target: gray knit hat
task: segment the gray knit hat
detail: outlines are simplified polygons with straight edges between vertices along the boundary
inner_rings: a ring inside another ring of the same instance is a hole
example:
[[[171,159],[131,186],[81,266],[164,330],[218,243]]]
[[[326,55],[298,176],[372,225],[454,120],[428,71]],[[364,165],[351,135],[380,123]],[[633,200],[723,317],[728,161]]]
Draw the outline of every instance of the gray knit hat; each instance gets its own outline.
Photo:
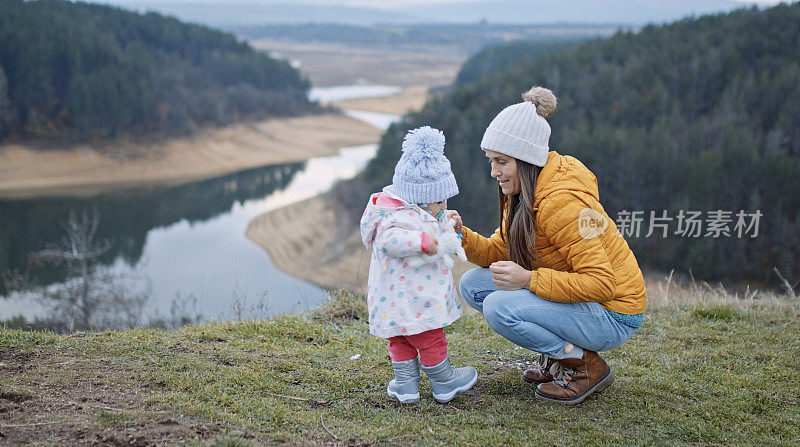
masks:
[[[459,191],[448,159],[443,155],[445,140],[443,132],[428,126],[411,130],[406,134],[402,147],[403,154],[395,167],[393,182],[397,194],[409,203],[432,203],[442,201],[456,195]]]
[[[549,148],[550,127],[545,118],[549,116],[556,110],[556,98],[551,90],[540,87],[535,87],[522,95],[524,102],[508,106],[495,117],[485,131],[480,145],[481,149],[490,150],[542,167],[547,163]]]

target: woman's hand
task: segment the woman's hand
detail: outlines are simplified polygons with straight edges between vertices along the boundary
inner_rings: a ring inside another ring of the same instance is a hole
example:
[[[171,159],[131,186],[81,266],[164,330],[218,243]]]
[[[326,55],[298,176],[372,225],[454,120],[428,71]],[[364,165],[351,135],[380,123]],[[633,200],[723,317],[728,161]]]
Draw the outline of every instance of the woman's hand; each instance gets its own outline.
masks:
[[[462,218],[456,210],[447,210],[445,213],[448,219],[454,219],[455,223],[454,229],[456,233],[461,233],[463,225]]]
[[[531,275],[531,271],[525,269],[513,261],[498,261],[491,264],[489,268],[492,273],[493,282],[502,290],[509,290],[528,289],[530,285]]]

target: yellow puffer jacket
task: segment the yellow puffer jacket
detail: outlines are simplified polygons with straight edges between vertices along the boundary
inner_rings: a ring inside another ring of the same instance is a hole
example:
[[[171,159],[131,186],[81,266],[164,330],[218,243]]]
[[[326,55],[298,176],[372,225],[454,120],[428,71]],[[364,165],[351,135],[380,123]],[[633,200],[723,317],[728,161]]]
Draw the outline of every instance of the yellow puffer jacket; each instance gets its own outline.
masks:
[[[540,259],[532,261],[533,269],[529,289],[541,298],[557,302],[597,302],[609,310],[625,314],[638,314],[645,311],[646,295],[644,280],[636,259],[630,248],[600,204],[596,176],[577,159],[550,151],[548,161],[541,171],[535,187],[534,210],[537,253]],[[509,259],[507,244],[502,240],[499,227],[490,238],[485,238],[464,226],[462,244],[470,262],[484,268],[496,261]]]

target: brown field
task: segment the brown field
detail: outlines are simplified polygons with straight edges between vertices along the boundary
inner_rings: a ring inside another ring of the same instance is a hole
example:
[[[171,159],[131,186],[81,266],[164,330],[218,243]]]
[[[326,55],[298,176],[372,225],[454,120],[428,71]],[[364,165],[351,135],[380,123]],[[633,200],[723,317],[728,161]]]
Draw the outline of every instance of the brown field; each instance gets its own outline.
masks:
[[[352,85],[361,83],[398,85],[405,87],[415,86],[438,87],[450,84],[468,55],[462,54],[453,47],[430,45],[422,47],[405,46],[401,47],[375,47],[371,48],[357,47],[334,43],[302,43],[264,39],[250,41],[251,45],[278,57],[300,62],[299,68],[311,81],[314,86]]]

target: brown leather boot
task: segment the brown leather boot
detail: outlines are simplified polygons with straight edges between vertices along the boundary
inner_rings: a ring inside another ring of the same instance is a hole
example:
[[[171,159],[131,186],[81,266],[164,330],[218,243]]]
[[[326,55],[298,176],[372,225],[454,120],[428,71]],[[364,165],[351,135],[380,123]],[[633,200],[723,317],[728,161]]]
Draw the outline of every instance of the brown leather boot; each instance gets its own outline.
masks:
[[[536,393],[537,398],[548,401],[571,405],[580,403],[593,393],[604,389],[613,383],[614,375],[604,360],[594,351],[585,350],[583,358],[579,359],[572,358],[555,360],[559,366],[553,371],[554,381],[538,385]]]
[[[555,362],[555,360],[544,354],[540,354],[536,364],[533,368],[527,369],[523,372],[522,377],[526,382],[536,384],[550,382],[554,379],[550,372],[551,368]]]

